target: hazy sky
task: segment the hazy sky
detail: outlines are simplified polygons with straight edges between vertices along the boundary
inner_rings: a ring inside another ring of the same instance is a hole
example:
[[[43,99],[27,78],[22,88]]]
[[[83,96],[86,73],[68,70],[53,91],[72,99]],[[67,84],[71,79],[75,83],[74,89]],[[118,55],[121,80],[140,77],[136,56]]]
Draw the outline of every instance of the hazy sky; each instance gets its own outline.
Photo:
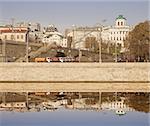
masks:
[[[149,0],[96,0],[81,0],[81,2],[78,0],[69,0],[59,0],[55,0],[55,2],[51,0],[31,0],[33,1],[25,0],[21,0],[24,2],[20,2],[16,0],[0,0],[0,23],[7,22],[11,22],[11,18],[15,18],[15,22],[25,21],[30,22],[38,22],[45,26],[49,24],[55,24],[58,28],[58,29],[62,31],[66,28],[70,27],[74,24],[78,26],[85,26],[87,25],[92,26],[96,24],[96,23],[100,23],[109,25],[113,25],[116,17],[120,14],[124,15],[127,19],[127,23],[130,25],[134,25],[138,23],[149,19],[149,14],[148,12],[150,11],[149,6],[150,5]],[[108,20],[104,23],[102,22],[104,19]]]

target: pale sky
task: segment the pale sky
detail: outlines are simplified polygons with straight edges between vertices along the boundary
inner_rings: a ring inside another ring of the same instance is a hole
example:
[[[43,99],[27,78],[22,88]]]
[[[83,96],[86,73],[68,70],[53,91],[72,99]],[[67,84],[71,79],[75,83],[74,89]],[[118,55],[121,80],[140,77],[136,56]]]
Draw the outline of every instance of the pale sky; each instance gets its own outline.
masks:
[[[94,0],[61,0],[49,0],[31,0],[33,1],[26,0],[22,0],[22,2],[18,0],[0,0],[0,24],[4,23],[5,22],[11,22],[11,18],[15,18],[15,22],[19,22],[23,21],[28,22],[37,22],[41,23],[42,26],[46,26],[50,24],[54,24],[58,29],[58,30],[62,31],[66,28],[70,28],[73,24],[77,26],[93,26],[97,23],[100,23],[106,25],[114,25],[115,18],[120,14],[124,15],[124,16],[127,20],[127,24],[131,25],[135,25],[140,22],[142,22],[149,19],[149,11],[150,1],[148,0]],[[107,20],[105,23],[102,22],[104,19]]]

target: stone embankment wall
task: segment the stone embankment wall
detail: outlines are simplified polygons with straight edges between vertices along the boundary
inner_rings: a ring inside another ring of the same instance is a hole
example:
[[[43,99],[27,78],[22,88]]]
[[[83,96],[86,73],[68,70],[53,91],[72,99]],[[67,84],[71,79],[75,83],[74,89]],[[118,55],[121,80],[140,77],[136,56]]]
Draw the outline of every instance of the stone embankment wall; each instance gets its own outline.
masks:
[[[54,91],[67,90],[76,91],[81,90],[79,91],[90,90],[98,90],[109,91],[113,90],[120,91],[134,91],[134,89],[137,91],[150,91],[150,63],[101,63],[103,64],[95,63],[1,63],[0,66],[0,90],[12,89],[17,90],[41,90],[39,91],[48,90]]]

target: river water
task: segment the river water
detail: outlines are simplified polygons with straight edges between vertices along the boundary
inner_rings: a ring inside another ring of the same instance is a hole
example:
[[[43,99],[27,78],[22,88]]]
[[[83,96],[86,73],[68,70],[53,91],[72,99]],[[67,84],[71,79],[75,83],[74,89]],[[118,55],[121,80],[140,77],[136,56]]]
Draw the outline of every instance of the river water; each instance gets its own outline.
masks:
[[[149,126],[150,124],[150,93],[142,92],[129,92],[131,93],[123,92],[0,92],[0,126]]]

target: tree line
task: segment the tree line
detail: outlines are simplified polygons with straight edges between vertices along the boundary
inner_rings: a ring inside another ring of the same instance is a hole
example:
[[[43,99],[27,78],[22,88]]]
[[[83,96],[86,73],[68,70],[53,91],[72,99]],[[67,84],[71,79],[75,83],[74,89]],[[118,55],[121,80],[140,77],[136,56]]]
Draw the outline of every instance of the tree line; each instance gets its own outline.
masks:
[[[126,40],[124,41],[125,49],[125,54],[130,60],[134,60],[133,59],[138,61],[149,60],[150,60],[150,30],[149,32],[150,28],[150,21],[147,21],[140,23],[134,27],[134,28],[130,33],[129,31],[129,35],[128,35]]]

